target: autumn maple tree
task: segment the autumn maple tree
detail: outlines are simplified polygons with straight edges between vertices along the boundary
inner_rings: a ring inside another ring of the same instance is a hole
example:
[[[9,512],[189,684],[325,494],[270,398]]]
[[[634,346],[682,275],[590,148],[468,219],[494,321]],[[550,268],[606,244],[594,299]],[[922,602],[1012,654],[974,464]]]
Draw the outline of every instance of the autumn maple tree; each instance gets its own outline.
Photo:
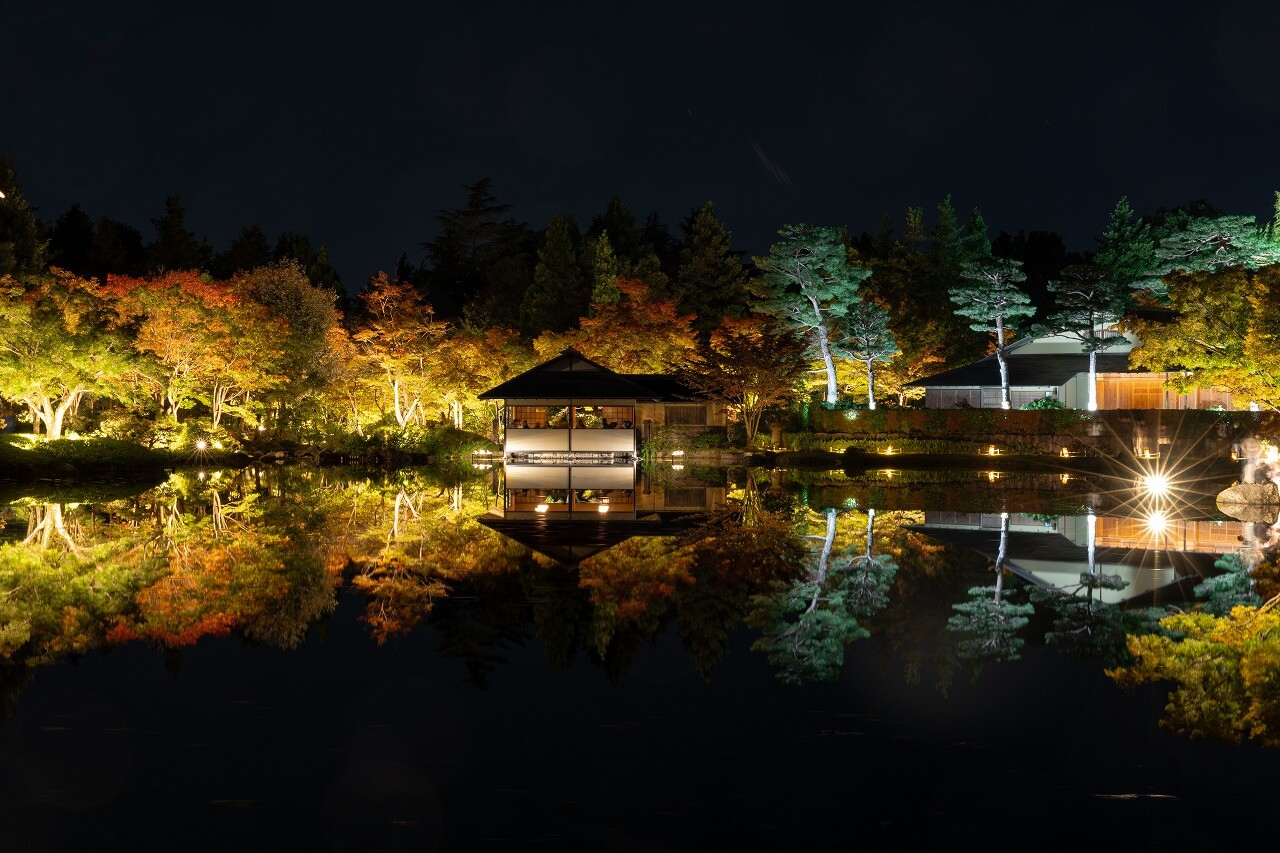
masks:
[[[55,269],[45,276],[32,278],[24,284],[5,276],[0,283],[0,396],[26,406],[48,439],[62,438],[68,417],[88,394],[121,399],[129,394],[128,380],[136,368],[127,338],[105,322],[105,303],[95,283]]]
[[[747,444],[754,442],[765,409],[791,401],[807,372],[808,362],[803,342],[770,320],[756,315],[740,319],[726,318],[711,333],[708,345],[698,354],[684,374],[687,382],[713,399],[724,402],[745,427]]]
[[[440,358],[435,350],[445,335],[446,325],[435,320],[433,309],[413,286],[404,281],[393,281],[383,272],[371,279],[361,297],[367,315],[353,339],[378,373],[373,380],[382,390],[383,405],[391,411],[398,426],[403,429],[413,422],[422,423]]]

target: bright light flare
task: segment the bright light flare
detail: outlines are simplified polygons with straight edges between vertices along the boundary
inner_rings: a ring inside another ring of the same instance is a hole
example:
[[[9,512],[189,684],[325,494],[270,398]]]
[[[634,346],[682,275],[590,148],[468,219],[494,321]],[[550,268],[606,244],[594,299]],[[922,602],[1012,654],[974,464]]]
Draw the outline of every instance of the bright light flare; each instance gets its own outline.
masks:
[[[607,504],[602,504],[598,506],[598,513],[603,514],[608,513],[610,508]]]
[[[1167,475],[1161,474],[1149,474],[1143,477],[1142,484],[1143,489],[1148,495],[1159,498],[1167,496],[1171,490],[1171,483]]]
[[[1155,535],[1161,535],[1167,532],[1170,526],[1170,520],[1164,511],[1153,511],[1146,516],[1145,520],[1145,524],[1149,532]]]
[[[202,439],[196,441],[195,446],[196,450],[201,451],[205,451],[208,447],[208,442]]]
[[[548,504],[542,503],[534,506],[534,511],[538,513],[546,513],[549,508]]]

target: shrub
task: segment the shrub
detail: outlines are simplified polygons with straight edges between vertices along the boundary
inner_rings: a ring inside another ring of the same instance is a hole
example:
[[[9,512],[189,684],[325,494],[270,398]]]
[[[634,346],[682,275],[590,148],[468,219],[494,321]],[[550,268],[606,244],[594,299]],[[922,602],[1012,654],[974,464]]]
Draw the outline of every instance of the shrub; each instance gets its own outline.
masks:
[[[1069,408],[1064,404],[1055,398],[1047,397],[1043,397],[1024,404],[1021,409],[1027,411],[1036,411],[1063,410]]]

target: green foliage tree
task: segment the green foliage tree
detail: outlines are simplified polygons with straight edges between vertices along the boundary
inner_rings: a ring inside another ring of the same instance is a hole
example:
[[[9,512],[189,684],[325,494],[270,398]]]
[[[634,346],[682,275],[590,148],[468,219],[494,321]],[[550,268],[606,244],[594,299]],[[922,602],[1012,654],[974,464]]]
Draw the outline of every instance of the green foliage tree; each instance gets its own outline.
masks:
[[[1128,304],[1129,290],[1126,285],[1109,278],[1107,270],[1091,263],[1069,266],[1062,271],[1062,278],[1050,282],[1048,286],[1050,292],[1055,296],[1058,308],[1046,318],[1044,331],[1066,335],[1080,341],[1082,350],[1088,356],[1088,394],[1087,409],[1092,412],[1098,409],[1097,386],[1097,353],[1110,347],[1125,342],[1125,338],[1109,328],[1124,315]]]
[[[48,248],[48,242],[36,217],[35,212],[25,198],[18,183],[15,167],[7,157],[0,156],[0,193],[4,194],[0,201],[0,276],[21,276],[39,273],[44,270]]]
[[[874,364],[890,362],[898,352],[896,340],[889,326],[889,313],[872,301],[865,300],[849,308],[841,324],[842,338],[839,346],[853,359],[863,364],[866,371],[868,408],[874,410],[876,406]]]
[[[531,338],[544,331],[561,332],[573,327],[586,312],[587,302],[582,271],[578,264],[577,247],[580,237],[576,224],[571,216],[553,216],[548,227],[539,250],[533,285],[525,294],[521,307],[522,331]]]
[[[93,276],[95,272],[91,257],[91,252],[95,236],[94,222],[81,208],[78,202],[60,216],[54,225],[49,248],[51,265],[61,268],[80,276]]]
[[[1193,217],[1185,215],[1169,218],[1162,231],[1156,251],[1160,272],[1212,272],[1229,267],[1242,267],[1251,270],[1280,262],[1280,246],[1271,239],[1267,228],[1258,226],[1252,216]]]
[[[152,274],[167,271],[207,271],[210,265],[212,251],[208,244],[186,228],[185,222],[186,212],[179,194],[166,197],[163,216],[152,220],[156,233],[155,238],[146,248],[147,263]]]
[[[10,277],[0,278],[3,305],[0,309],[0,396],[26,406],[48,439],[62,438],[68,417],[87,395],[126,400],[129,392],[127,381],[134,369],[130,341],[107,323],[109,312],[95,284],[56,269],[48,274],[30,279],[25,287]]]
[[[619,274],[619,265],[607,232],[603,231],[596,237],[585,240],[582,261],[591,285],[591,305],[616,306],[622,297],[622,292],[618,286]]]
[[[1128,637],[1128,650],[1134,661],[1130,664],[1107,672],[1121,686],[1129,687],[1156,682],[1172,682],[1162,727],[1195,738],[1212,738],[1235,744],[1248,737],[1269,748],[1280,748],[1280,629],[1280,619],[1274,610],[1280,599],[1272,598],[1259,607],[1236,606],[1224,617],[1205,612],[1180,613],[1160,619],[1159,632],[1133,634]]]
[[[845,646],[856,640],[866,638],[869,634],[849,608],[849,592],[843,582],[847,576],[844,572],[832,573],[830,564],[836,528],[837,509],[826,509],[826,533],[821,551],[814,556],[812,569],[774,594],[755,597],[758,607],[749,620],[762,630],[762,637],[753,644],[753,649],[766,653],[782,681],[799,684],[836,679],[843,661]]]
[[[462,208],[440,210],[435,216],[439,231],[435,238],[422,244],[430,261],[429,290],[432,302],[441,318],[447,320],[460,316],[471,296],[485,291],[494,270],[503,259],[522,251],[530,236],[526,225],[509,216],[511,205],[499,202],[493,193],[491,179],[485,178],[465,187],[467,200]]]
[[[835,403],[838,397],[837,377],[832,346],[833,333],[852,305],[859,301],[858,290],[861,283],[871,275],[871,271],[850,265],[840,229],[802,225],[785,225],[779,232],[783,239],[772,246],[769,256],[754,259],[765,275],[752,283],[761,311],[779,318],[793,329],[808,345],[812,356],[822,361],[826,374],[825,402]]]
[[[1026,278],[1018,261],[990,258],[985,260],[967,262],[963,268],[964,283],[950,290],[949,297],[956,304],[955,313],[974,321],[969,327],[975,331],[989,333],[994,337],[995,351],[1001,376],[1002,408],[1011,409],[1008,367],[1005,355],[1010,322],[1033,315],[1034,310],[1027,295],[1016,284]]]
[[[237,273],[267,266],[272,261],[272,250],[265,233],[260,226],[255,224],[243,228],[226,250],[216,255],[211,266],[212,273],[219,279],[229,279]]]
[[[132,276],[141,274],[145,267],[146,253],[141,232],[125,223],[103,216],[98,220],[89,255],[93,273],[103,284],[109,275],[121,275]]]
[[[684,248],[679,253],[680,260],[675,287],[678,307],[682,313],[692,313],[696,316],[695,327],[706,334],[725,317],[738,317],[744,314],[748,298],[746,273],[737,255],[732,251],[731,234],[716,217],[714,205],[709,201],[693,216]]]
[[[963,658],[976,665],[1017,659],[1024,640],[1016,636],[1018,631],[1027,625],[1034,610],[1033,604],[1016,604],[1009,600],[1014,591],[1004,589],[1004,580],[1009,521],[1007,513],[1002,513],[999,547],[993,564],[996,580],[994,586],[970,588],[969,601],[952,605],[956,613],[948,622],[948,629],[961,635],[960,653]]]
[[[1110,215],[1106,229],[1098,240],[1098,245],[1091,262],[1105,273],[1106,278],[1120,288],[1154,291],[1159,288],[1158,260],[1155,241],[1150,223],[1136,217],[1129,204],[1127,197],[1121,197]]]
[[[340,320],[333,292],[314,285],[295,261],[283,260],[248,271],[240,276],[236,286],[245,290],[258,303],[266,307],[272,316],[284,322],[287,330],[283,339],[276,342],[281,351],[280,372],[286,379],[272,401],[277,414],[277,424],[288,412],[300,412],[323,388],[331,362],[327,358],[332,333]]]

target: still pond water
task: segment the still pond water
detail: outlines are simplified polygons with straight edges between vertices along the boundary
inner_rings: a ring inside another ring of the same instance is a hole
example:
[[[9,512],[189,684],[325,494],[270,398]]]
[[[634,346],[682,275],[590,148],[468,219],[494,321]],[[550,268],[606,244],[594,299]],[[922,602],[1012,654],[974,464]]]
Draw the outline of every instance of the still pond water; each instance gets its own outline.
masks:
[[[1260,823],[1280,790],[1280,753],[1167,731],[1167,683],[1121,689],[1105,671],[1126,662],[1126,635],[1155,632],[1157,618],[1198,600],[1195,587],[1233,567],[1269,564],[1269,527],[1221,516],[1211,498],[1220,484],[1195,484],[1154,495],[1127,481],[986,472],[799,473],[756,470],[478,469],[468,472],[287,469],[176,473],[161,482],[11,490],[0,504],[0,849],[609,850],[783,849],[815,843],[933,846],[974,839],[991,848],[1122,840],[1135,847],[1198,840],[1220,846]]]

